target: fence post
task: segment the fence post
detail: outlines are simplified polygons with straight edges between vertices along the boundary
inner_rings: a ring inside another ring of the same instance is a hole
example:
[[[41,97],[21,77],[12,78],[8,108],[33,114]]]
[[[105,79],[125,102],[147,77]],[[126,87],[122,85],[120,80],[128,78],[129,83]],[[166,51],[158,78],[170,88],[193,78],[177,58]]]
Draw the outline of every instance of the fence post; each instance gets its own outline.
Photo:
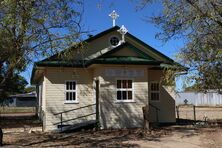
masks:
[[[99,121],[99,80],[96,80],[96,118],[97,126],[97,130],[99,127],[98,126],[100,122]]]
[[[179,106],[176,106],[177,118],[179,121]]]
[[[194,104],[193,106],[193,110],[194,118],[194,122],[196,122],[196,108]]]

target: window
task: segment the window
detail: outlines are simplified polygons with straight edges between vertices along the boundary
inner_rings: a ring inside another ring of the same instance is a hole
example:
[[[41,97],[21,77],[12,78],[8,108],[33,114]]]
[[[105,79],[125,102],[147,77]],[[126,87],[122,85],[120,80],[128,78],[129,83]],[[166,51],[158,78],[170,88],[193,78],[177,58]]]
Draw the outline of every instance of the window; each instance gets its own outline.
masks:
[[[133,91],[132,80],[117,80],[117,101],[127,101],[125,102],[129,101],[132,101],[133,99]]]
[[[65,96],[65,102],[68,103],[77,102],[76,95],[76,82],[74,81],[66,81]]]
[[[151,100],[154,101],[159,101],[159,83],[157,82],[151,82],[151,87],[150,85],[151,89],[150,87],[151,92],[150,90],[151,97]]]
[[[117,46],[119,43],[119,39],[116,37],[111,37],[110,40],[110,44],[113,46]]]

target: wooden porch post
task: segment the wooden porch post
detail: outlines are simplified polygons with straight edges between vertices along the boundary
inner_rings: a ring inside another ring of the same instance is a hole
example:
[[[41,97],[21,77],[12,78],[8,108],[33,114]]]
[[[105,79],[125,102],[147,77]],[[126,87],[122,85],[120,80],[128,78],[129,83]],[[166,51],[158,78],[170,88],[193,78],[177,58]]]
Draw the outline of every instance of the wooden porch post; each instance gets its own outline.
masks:
[[[99,119],[100,118],[99,115],[99,80],[96,80],[96,117],[97,125],[97,129],[100,127],[98,127],[100,122]]]
[[[149,106],[147,105],[143,107],[142,108],[143,112],[144,124],[143,126],[144,130],[149,130]]]

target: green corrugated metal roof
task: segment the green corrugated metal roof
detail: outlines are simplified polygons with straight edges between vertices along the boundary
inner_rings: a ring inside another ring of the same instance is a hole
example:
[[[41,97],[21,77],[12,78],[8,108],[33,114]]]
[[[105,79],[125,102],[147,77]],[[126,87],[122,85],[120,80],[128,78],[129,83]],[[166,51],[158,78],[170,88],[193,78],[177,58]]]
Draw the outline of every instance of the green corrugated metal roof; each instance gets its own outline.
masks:
[[[145,65],[156,64],[160,64],[161,62],[162,61],[157,61],[144,58],[139,57],[123,56],[112,56],[110,57],[104,57],[98,58],[93,61],[92,62],[92,63],[97,64],[135,64],[139,65],[137,64]]]
[[[38,62],[37,61],[36,66],[40,66],[59,67],[63,66],[66,67],[87,67],[91,65],[92,64],[108,64],[106,63],[113,64],[124,64],[128,63],[132,64],[133,63],[137,64],[141,63],[148,64],[160,64],[161,62],[162,61],[158,61],[142,58],[138,57],[124,56],[112,56],[110,57],[102,57],[91,60],[87,60],[71,61],[46,61]]]

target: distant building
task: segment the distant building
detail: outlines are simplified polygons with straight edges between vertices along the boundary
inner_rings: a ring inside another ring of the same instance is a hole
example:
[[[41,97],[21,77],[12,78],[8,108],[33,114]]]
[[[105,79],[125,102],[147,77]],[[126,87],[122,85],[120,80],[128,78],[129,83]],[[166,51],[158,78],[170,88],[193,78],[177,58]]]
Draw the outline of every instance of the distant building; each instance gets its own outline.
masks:
[[[36,92],[32,92],[30,93],[20,94],[12,95],[9,97],[7,105],[8,103],[8,106],[15,107],[35,107],[37,104]]]

